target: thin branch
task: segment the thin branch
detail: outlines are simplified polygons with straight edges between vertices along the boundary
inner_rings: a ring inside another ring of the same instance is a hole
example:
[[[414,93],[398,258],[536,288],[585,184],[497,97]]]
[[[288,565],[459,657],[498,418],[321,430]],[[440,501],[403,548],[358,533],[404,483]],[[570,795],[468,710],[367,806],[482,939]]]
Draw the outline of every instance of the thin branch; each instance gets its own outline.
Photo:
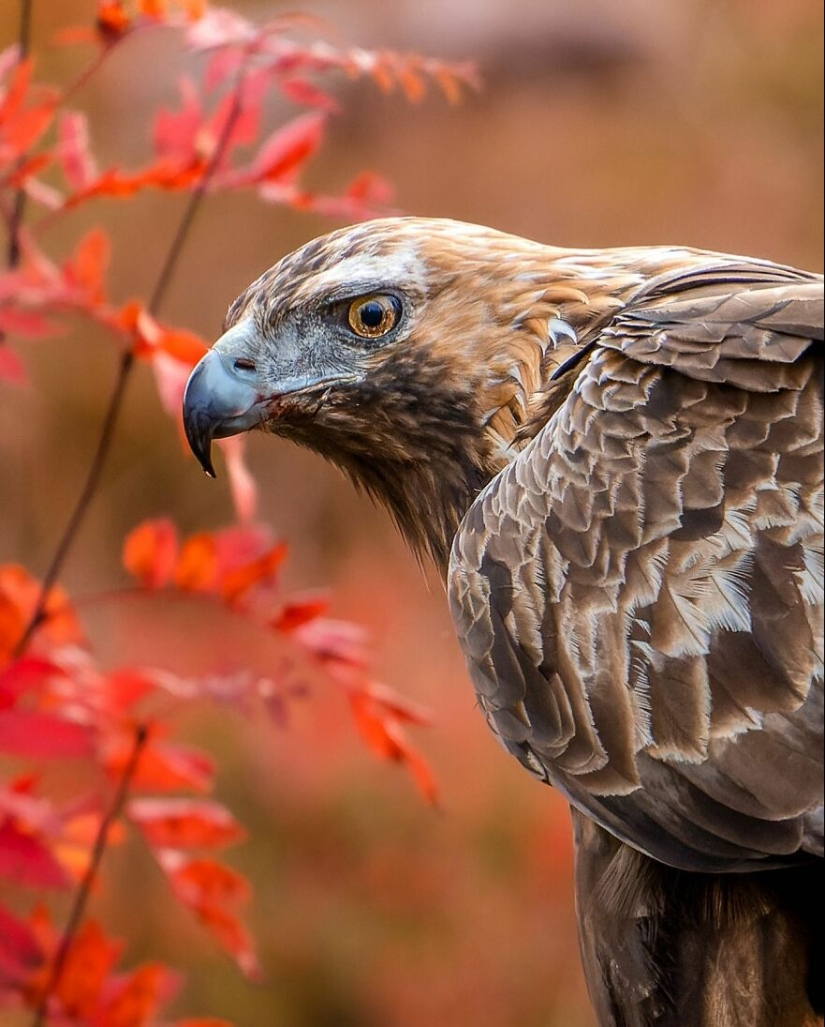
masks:
[[[25,212],[26,200],[25,191],[21,185],[16,192],[9,227],[9,240],[7,256],[8,267],[12,269],[18,266],[21,255],[19,234]],[[20,23],[18,37],[19,60],[23,61],[29,55],[31,40],[31,21],[33,0],[21,0],[20,11]]]
[[[130,350],[123,354],[117,376],[104,417],[97,445],[84,486],[44,576],[35,608],[23,634],[16,645],[13,654],[14,658],[21,656],[26,650],[34,633],[48,615],[47,607],[51,591],[59,576],[68,554],[96,491],[113,439],[115,426],[121,409],[126,388],[135,357]]]
[[[47,982],[34,1016],[32,1027],[44,1027],[50,998],[57,991],[72,946],[85,913],[93,886],[104,854],[107,848],[111,828],[122,812],[144,748],[149,736],[148,728],[141,724],[136,727],[129,760],[123,770],[110,806],[101,820],[92,851],[89,865],[77,890],[69,917],[54,959]]]
[[[104,417],[99,438],[83,488],[44,576],[34,611],[14,651],[14,657],[19,657],[25,652],[36,630],[48,616],[47,607],[50,593],[59,576],[97,490],[106,462],[134,363],[134,354],[128,350],[123,356]],[[245,71],[243,67],[239,70],[233,89],[233,102],[214,150],[201,178],[192,191],[158,276],[147,305],[148,312],[156,317],[165,297],[193,223],[210,183],[222,160],[243,106],[243,84]]]
[[[31,40],[31,24],[33,4],[33,0],[21,0],[20,26],[19,28],[18,43],[21,61],[29,55]]]

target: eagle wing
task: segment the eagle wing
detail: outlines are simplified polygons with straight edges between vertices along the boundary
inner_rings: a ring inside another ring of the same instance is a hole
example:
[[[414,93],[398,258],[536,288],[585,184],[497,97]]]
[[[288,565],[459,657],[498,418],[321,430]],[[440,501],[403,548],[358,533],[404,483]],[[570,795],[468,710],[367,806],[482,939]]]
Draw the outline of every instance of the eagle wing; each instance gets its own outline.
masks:
[[[662,862],[689,870],[728,870],[791,863],[803,851],[822,854],[823,494],[822,427],[823,286],[820,278],[767,264],[724,262],[655,278],[594,338],[585,340],[561,400],[548,394],[548,420],[528,446],[479,495],[460,525],[453,547],[448,583],[452,611],[482,709],[507,749],[613,835]]]

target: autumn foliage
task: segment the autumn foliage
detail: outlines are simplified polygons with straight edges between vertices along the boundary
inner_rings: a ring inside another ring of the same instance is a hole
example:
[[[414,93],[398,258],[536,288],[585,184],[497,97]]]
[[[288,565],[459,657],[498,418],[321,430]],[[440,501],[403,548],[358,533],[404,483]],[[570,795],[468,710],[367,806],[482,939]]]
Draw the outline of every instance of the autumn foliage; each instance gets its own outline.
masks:
[[[21,564],[0,565],[0,1010],[29,1010],[32,1024],[132,1027],[161,1023],[163,1007],[179,987],[179,971],[156,961],[134,966],[116,926],[89,918],[89,894],[106,884],[104,858],[109,848],[137,839],[149,849],[171,895],[251,979],[261,975],[255,944],[241,917],[253,885],[221,858],[224,850],[247,837],[242,823],[212,795],[217,769],[210,754],[176,739],[176,713],[195,703],[220,703],[241,715],[254,711],[280,723],[290,702],[307,695],[318,676],[344,693],[354,727],[375,755],[405,765],[423,796],[434,803],[437,791],[430,769],[408,738],[407,729],[427,723],[427,714],[373,679],[361,634],[354,625],[330,619],[326,596],[285,594],[280,578],[288,547],[255,523],[256,493],[239,438],[222,443],[237,516],[236,525],[183,538],[167,517],[137,525],[123,542],[122,561],[134,584],[129,593],[152,601],[200,604],[226,611],[275,641],[282,656],[267,675],[214,672],[189,678],[160,665],[130,665],[103,669],[85,635],[77,601],[57,583],[110,451],[125,388],[136,367],[149,366],[175,432],[184,382],[207,344],[184,326],[167,324],[161,313],[164,294],[197,207],[217,190],[254,190],[261,201],[353,220],[383,208],[391,195],[384,180],[367,171],[337,193],[321,195],[302,186],[302,170],[323,144],[327,123],[338,107],[330,88],[335,75],[370,77],[381,90],[398,89],[415,102],[433,85],[452,102],[472,80],[472,70],[414,56],[336,48],[306,19],[282,18],[262,26],[198,0],[102,0],[95,24],[65,29],[57,43],[88,51],[88,66],[74,83],[41,83],[27,37],[0,55],[0,202],[8,231],[8,261],[0,276],[0,392],[26,383],[26,347],[37,339],[66,331],[69,318],[87,318],[106,328],[120,355],[120,368],[89,471],[42,582]],[[188,54],[177,109],[157,111],[146,161],[141,167],[100,166],[86,115],[71,104],[77,88],[136,35],[160,29],[182,33]],[[180,223],[150,297],[116,301],[106,288],[110,240],[104,224],[78,238],[67,253],[52,252],[48,232],[71,211],[105,198],[130,201],[149,189],[182,193]],[[274,90],[300,109],[287,123],[269,125],[264,101]],[[55,789],[46,768],[63,764],[83,767],[80,790]],[[70,894],[68,919],[56,919],[51,895]],[[175,1020],[176,1027],[220,1027],[224,1020]]]

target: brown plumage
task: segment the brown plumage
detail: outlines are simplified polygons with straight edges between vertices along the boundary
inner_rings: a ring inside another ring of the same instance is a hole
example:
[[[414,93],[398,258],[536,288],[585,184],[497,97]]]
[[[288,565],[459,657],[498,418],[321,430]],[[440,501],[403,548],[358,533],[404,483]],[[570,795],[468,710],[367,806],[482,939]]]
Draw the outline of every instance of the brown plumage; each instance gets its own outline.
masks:
[[[430,554],[447,579],[451,609],[481,707],[503,745],[535,775],[563,791],[574,809],[581,946],[590,992],[602,1024],[770,1027],[814,1023],[822,1013],[822,924],[823,278],[764,261],[671,247],[569,252],[456,222],[409,218],[366,223],[312,242],[265,273],[230,307],[226,333],[192,375],[184,407],[190,442],[209,471],[209,440],[259,425],[319,451],[387,506],[415,551]]]

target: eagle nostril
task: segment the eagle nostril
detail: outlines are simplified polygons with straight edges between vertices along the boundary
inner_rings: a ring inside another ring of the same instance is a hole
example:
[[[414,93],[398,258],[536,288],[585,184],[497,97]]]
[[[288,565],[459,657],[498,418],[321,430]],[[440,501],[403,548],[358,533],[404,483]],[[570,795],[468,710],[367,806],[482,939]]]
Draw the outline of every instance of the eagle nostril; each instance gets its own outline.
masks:
[[[241,371],[256,371],[256,366],[253,360],[246,358],[239,358],[234,361],[234,369]]]

